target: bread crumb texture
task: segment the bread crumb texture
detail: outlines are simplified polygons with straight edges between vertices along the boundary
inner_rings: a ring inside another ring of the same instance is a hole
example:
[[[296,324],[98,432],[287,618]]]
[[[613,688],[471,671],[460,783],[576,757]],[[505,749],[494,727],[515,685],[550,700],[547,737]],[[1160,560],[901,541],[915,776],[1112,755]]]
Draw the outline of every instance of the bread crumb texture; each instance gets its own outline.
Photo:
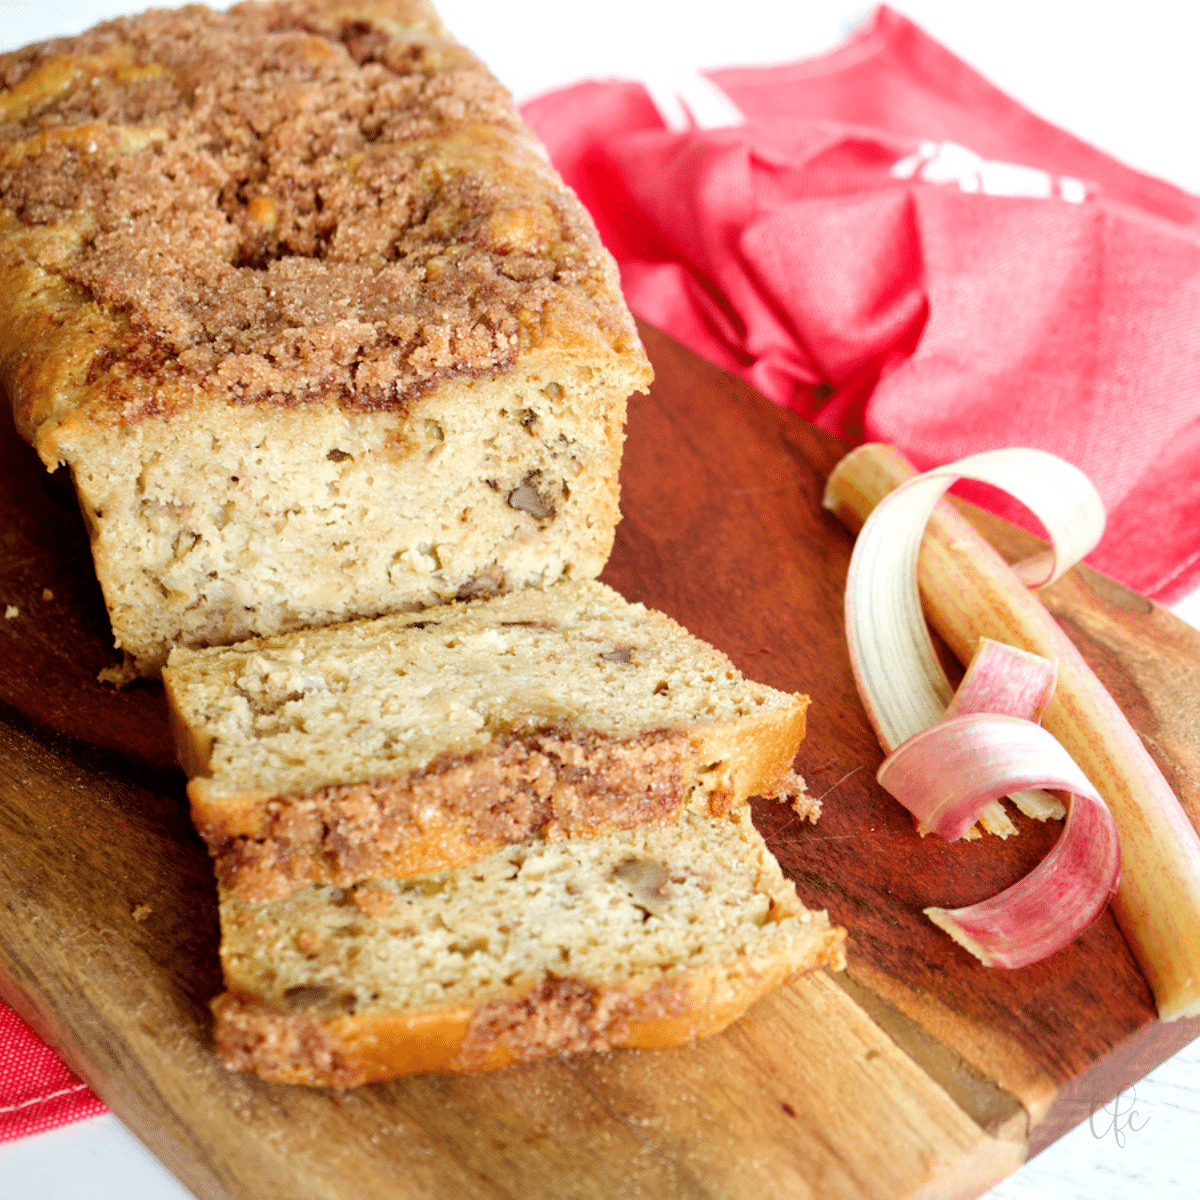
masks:
[[[249,791],[306,791],[329,784],[367,781],[427,767],[440,755],[470,753],[506,735],[558,729],[618,738],[654,734],[759,714],[803,712],[807,700],[746,679],[724,655],[663,614],[629,601],[598,581],[581,581],[460,604],[198,651],[176,650],[165,675],[170,702],[192,745],[205,747],[204,758],[183,757],[209,794],[237,795]]]

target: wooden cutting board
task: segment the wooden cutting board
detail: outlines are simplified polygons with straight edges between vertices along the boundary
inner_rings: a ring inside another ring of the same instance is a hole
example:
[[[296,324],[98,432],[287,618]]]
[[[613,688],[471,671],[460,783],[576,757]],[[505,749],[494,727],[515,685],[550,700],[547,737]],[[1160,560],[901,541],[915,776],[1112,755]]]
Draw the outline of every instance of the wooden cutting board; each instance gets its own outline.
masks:
[[[115,658],[81,523],[64,479],[49,477],[7,424],[0,438],[0,606],[20,610],[0,623],[0,991],[199,1198],[521,1197],[817,1197],[847,1200],[975,1196],[1199,1033],[1200,1022],[1158,1025],[1148,990],[1111,916],[1051,961],[1016,972],[986,971],[921,917],[922,906],[965,904],[1017,879],[1045,852],[1058,832],[1020,819],[1021,837],[953,845],[916,838],[910,818],[873,783],[880,753],[855,696],[841,631],[841,594],[852,538],[820,505],[824,477],[842,451],[835,442],[648,327],[643,333],[659,377],[650,396],[632,400],[622,481],[625,518],[605,579],[628,596],[661,608],[725,650],[752,677],[813,696],[809,733],[797,765],[826,809],[814,828],[780,804],[759,804],[755,817],[804,899],[850,929],[850,966],[843,976],[819,974],[773,993],[726,1033],[687,1048],[544,1062],[476,1078],[417,1078],[340,1094],[277,1086],[225,1072],[212,1050],[206,1001],[220,989],[215,891],[205,850],[188,823],[182,775],[174,768],[161,688],[143,682],[116,694],[94,676]],[[1134,721],[1195,819],[1200,815],[1200,634],[1121,586],[1082,569],[1052,588],[1047,601]],[[993,521],[1001,540],[1020,536]]]

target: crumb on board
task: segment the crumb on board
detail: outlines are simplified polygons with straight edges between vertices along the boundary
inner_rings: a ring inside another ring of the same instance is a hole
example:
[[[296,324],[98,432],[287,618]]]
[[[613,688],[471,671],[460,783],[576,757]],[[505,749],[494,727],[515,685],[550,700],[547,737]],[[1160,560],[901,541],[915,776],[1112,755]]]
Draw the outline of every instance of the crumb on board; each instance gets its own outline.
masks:
[[[54,600],[54,592],[48,587],[42,589],[42,600],[48,602]]]
[[[143,903],[136,906],[131,910],[131,917],[135,922],[142,923],[152,914],[153,910],[151,906]]]
[[[18,606],[9,604],[5,607],[5,618],[8,620],[16,619],[20,614],[20,610]]]
[[[821,813],[821,801],[808,793],[805,779],[790,769],[773,782],[763,793],[764,797],[788,804],[799,817],[815,824]]]
[[[133,660],[130,656],[126,655],[122,663],[104,668],[99,671],[96,678],[101,683],[111,684],[118,690],[138,677]]]

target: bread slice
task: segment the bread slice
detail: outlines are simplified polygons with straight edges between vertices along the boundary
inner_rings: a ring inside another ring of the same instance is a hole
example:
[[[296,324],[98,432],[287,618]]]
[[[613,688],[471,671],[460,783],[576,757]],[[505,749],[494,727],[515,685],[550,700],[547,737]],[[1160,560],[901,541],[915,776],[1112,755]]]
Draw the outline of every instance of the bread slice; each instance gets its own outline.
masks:
[[[187,773],[193,820],[215,856],[217,876],[229,894],[261,901],[313,883],[348,885],[378,875],[406,876],[451,868],[539,832],[552,839],[673,821],[686,806],[722,812],[758,793],[804,792],[790,765],[804,733],[807,698],[746,681],[726,657],[663,615],[627,601],[598,581],[578,581],[481,600],[200,651],[176,649],[163,675],[179,757]]]
[[[280,0],[215,12],[196,6],[118,19],[81,34],[0,57],[0,385],[13,403],[17,426],[51,469],[70,468],[116,638],[134,673],[157,674],[173,645],[202,646],[600,573],[619,517],[617,481],[627,395],[648,385],[652,373],[621,295],[616,268],[582,207],[552,169],[503,88],[474,56],[450,39],[426,0]]]
[[[830,926],[825,913],[805,910],[743,809],[724,819],[686,812],[676,824],[555,843],[538,838],[505,848],[464,868],[402,880],[377,879],[348,890],[326,886],[302,890],[285,899],[254,906],[225,893],[221,904],[222,956],[227,991],[213,1002],[219,1051],[229,1067],[285,1083],[346,1087],[418,1072],[482,1072],[548,1055],[623,1047],[656,1048],[680,1044],[722,1030],[761,995],[803,971],[844,965],[844,930]]]

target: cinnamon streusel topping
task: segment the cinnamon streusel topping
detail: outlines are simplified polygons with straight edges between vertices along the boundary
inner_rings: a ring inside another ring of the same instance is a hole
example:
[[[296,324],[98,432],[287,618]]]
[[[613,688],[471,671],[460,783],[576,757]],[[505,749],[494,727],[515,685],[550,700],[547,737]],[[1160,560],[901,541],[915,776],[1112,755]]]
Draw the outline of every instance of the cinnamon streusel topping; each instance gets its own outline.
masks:
[[[556,303],[587,312],[613,344],[629,335],[612,268],[584,211],[553,175],[502,87],[472,54],[448,39],[424,0],[344,5],[300,1],[241,5],[223,14],[196,7],[115,20],[85,33],[0,57],[0,200],[16,222],[38,235],[22,240],[23,252],[116,318],[118,336],[97,353],[90,371],[125,419],[165,411],[192,390],[232,402],[296,403],[331,398],[358,410],[397,409],[444,378],[489,375],[509,368],[519,352],[535,344]]]

